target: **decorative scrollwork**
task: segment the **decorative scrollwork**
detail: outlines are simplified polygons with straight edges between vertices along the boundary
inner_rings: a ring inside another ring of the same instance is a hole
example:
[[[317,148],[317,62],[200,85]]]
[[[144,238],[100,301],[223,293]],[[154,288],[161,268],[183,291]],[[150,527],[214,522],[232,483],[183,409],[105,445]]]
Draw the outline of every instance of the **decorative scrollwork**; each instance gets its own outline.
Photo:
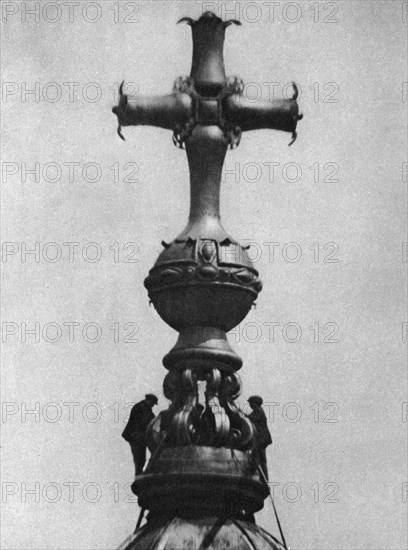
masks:
[[[181,374],[177,371],[169,371],[165,377],[163,383],[163,392],[166,398],[170,400],[170,401],[174,401],[179,395],[179,389],[181,385],[180,383]]]
[[[230,77],[228,77],[226,91],[230,94],[242,94],[244,90],[245,84],[244,86],[244,82],[240,77],[234,76]]]
[[[242,132],[240,127],[226,123],[223,127],[224,133],[225,138],[227,139],[230,147],[230,149],[234,149],[238,147],[240,143],[242,135]]]
[[[233,401],[240,395],[242,385],[238,374],[227,374],[224,378],[220,397],[221,403],[225,410],[231,424],[231,444],[232,448],[245,449],[253,446],[254,438],[254,430],[251,422],[241,410],[237,406]]]
[[[185,369],[182,374],[182,391],[184,395],[184,406],[174,416],[172,422],[173,431],[176,439],[179,444],[184,445],[194,443],[197,441],[198,436],[197,417],[196,410],[198,389],[197,388],[197,378],[195,373],[190,369]]]
[[[218,369],[213,369],[207,373],[206,407],[203,416],[203,420],[209,429],[206,430],[208,439],[204,444],[218,446],[224,446],[228,443],[230,430],[229,420],[223,411],[219,399],[219,391],[222,381],[221,374]]]
[[[149,428],[149,448],[154,451],[166,438],[166,444],[174,446],[197,445],[234,448],[240,450],[249,450],[253,447],[254,433],[252,424],[242,411],[237,407],[234,401],[241,393],[241,382],[239,376],[235,374],[227,374],[216,368],[195,369],[187,368],[180,372],[168,372],[164,382],[164,394],[172,401],[168,410],[160,413]],[[198,379],[206,382],[205,403],[199,403],[198,392]]]
[[[194,83],[194,79],[189,76],[179,76],[175,81],[173,85],[173,92],[186,93],[190,95],[195,94]]]
[[[193,130],[196,125],[195,119],[190,119],[188,123],[186,123],[183,127],[178,124],[174,130],[172,139],[175,146],[181,149],[184,149],[184,143],[186,139],[190,136]]]

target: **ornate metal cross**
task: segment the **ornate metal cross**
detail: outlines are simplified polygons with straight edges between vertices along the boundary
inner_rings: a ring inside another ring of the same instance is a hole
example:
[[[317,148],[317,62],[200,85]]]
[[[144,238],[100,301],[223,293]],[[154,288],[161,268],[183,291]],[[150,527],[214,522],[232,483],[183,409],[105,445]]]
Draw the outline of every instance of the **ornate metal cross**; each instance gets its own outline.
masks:
[[[180,77],[174,82],[173,93],[161,96],[131,98],[130,103],[127,96],[123,94],[123,83],[120,89],[120,103],[112,111],[118,116],[119,124],[118,132],[122,140],[121,126],[148,125],[173,130],[173,142],[181,148],[196,126],[217,126],[223,131],[226,141],[232,148],[239,145],[242,132],[266,128],[280,130],[292,133],[291,145],[296,138],[296,122],[301,119],[296,101],[298,93],[294,83],[294,96],[290,99],[276,100],[272,102],[268,100],[259,101],[255,104],[246,100],[242,94],[244,87],[243,81],[236,77],[226,78],[223,55],[225,29],[232,24],[241,25],[240,21],[232,20],[224,22],[211,12],[205,12],[197,22],[187,17],[178,20],[191,26],[193,35],[193,57],[190,77]]]
[[[119,120],[118,134],[122,137],[121,126],[150,125],[173,130],[173,142],[180,148],[186,148],[190,172],[190,212],[187,227],[169,244],[162,242],[164,248],[145,281],[149,297],[162,319],[180,334],[176,345],[162,360],[168,372],[164,381],[164,394],[171,402],[169,409],[159,414],[149,429],[149,441],[152,457],[146,471],[136,479],[132,487],[142,507],[150,510],[150,520],[125,548],[136,550],[144,545],[154,530],[163,527],[164,518],[219,516],[227,520],[253,523],[253,513],[260,509],[268,492],[256,462],[254,430],[252,424],[234,402],[242,390],[238,372],[243,362],[228,345],[226,334],[246,317],[263,285],[245,249],[225,232],[220,221],[219,203],[222,168],[228,147],[238,146],[243,131],[269,128],[292,133],[292,144],[296,137],[296,127],[299,116],[296,85],[293,98],[253,103],[246,100],[243,94],[244,84],[238,77],[227,78],[224,70],[223,49],[225,29],[236,20],[224,21],[207,11],[196,22],[189,18],[180,19],[191,25],[193,37],[193,57],[190,77],[177,78],[171,94],[161,96],[128,98],[121,87],[119,105],[113,109]],[[262,548],[279,548],[278,543],[267,538],[265,532],[256,528]],[[205,398],[200,403],[199,384],[205,385]],[[181,540],[177,548],[185,548]]]

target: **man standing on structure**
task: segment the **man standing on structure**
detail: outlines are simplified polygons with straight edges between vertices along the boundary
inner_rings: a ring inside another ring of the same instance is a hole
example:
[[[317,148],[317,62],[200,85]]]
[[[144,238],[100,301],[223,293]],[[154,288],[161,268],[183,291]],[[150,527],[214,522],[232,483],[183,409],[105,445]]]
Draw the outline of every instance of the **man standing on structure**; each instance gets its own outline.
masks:
[[[263,399],[259,396],[252,396],[247,400],[252,410],[252,411],[248,416],[254,426],[256,431],[255,435],[256,443],[256,447],[258,463],[266,478],[268,480],[268,475],[266,453],[266,449],[272,442],[272,438],[267,425],[267,419],[264,411],[262,407]]]
[[[121,436],[130,444],[135,466],[135,476],[140,475],[143,471],[146,460],[147,436],[147,428],[149,424],[155,417],[152,408],[158,404],[158,398],[153,394],[146,394],[145,399],[134,405],[130,414],[129,420]]]

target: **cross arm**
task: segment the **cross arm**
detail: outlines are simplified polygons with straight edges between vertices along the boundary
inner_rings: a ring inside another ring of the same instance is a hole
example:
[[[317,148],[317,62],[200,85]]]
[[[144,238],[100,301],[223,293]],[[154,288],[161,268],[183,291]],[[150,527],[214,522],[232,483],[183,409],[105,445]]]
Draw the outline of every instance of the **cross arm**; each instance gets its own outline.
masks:
[[[299,108],[297,102],[297,91],[295,87],[295,93],[293,98],[285,99],[280,99],[272,101],[266,100],[256,101],[258,102],[248,101],[241,93],[232,94],[225,99],[225,109],[228,119],[231,123],[236,124],[243,131],[248,131],[260,129],[274,129],[292,133],[293,139],[292,144],[296,136],[296,131],[297,121],[301,119],[303,115],[299,115]]]
[[[188,122],[192,115],[192,99],[188,94],[175,91],[173,93],[160,96],[128,96],[123,93],[121,85],[119,104],[111,110],[117,115],[119,124],[118,131],[119,136],[124,139],[121,133],[121,126],[146,125],[160,127],[165,129],[174,130],[175,128],[184,126]]]

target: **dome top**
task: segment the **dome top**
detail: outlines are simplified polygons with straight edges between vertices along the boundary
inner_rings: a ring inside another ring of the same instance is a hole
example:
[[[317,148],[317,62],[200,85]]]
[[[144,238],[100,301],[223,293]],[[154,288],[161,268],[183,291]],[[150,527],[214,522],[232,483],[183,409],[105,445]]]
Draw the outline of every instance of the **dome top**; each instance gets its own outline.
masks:
[[[282,544],[276,539],[254,523],[246,522],[232,518],[211,517],[187,519],[175,517],[163,522],[149,522],[123,543],[118,550],[233,550],[284,550]]]

